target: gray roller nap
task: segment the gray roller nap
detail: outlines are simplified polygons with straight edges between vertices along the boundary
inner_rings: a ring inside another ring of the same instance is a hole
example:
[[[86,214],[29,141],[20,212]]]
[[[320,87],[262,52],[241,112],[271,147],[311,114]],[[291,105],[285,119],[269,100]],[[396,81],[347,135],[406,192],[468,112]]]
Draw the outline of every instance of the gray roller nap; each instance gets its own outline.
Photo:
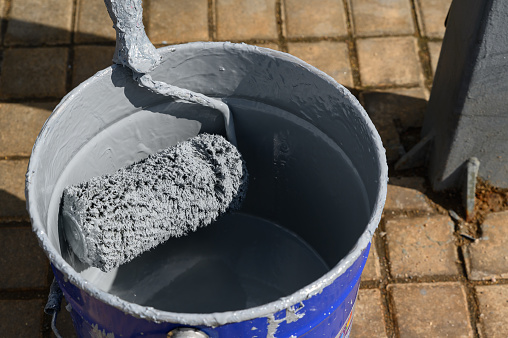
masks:
[[[247,179],[246,165],[236,147],[219,135],[201,134],[189,140],[150,156],[142,161],[121,169],[112,174],[96,177],[86,182],[66,188],[63,193],[62,214],[67,239],[76,255],[83,261],[106,272],[127,262],[144,252],[173,237],[178,237],[209,224],[228,209],[238,208],[246,193]]]

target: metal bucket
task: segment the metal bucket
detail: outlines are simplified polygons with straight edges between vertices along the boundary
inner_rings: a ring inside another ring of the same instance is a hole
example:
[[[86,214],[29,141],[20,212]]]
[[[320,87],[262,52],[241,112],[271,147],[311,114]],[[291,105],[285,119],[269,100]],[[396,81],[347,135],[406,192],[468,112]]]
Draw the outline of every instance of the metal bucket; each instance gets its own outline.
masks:
[[[239,213],[226,216],[208,227],[149,252],[125,266],[106,274],[79,264],[71,255],[59,230],[58,217],[61,195],[64,187],[117,169],[201,132],[225,134],[222,117],[214,110],[177,101],[148,92],[133,81],[130,70],[120,66],[107,68],[81,84],[62,100],[44,126],[33,148],[26,179],[27,204],[34,230],[51,263],[56,278],[70,306],[75,330],[83,337],[143,336],[152,337],[341,337],[349,334],[360,277],[368,255],[372,236],[380,220],[387,189],[387,170],[384,150],[376,130],[357,100],[343,87],[317,69],[288,54],[244,44],[220,43],[192,43],[161,48],[163,62],[152,74],[154,79],[223,99],[229,106],[234,116],[239,149],[246,161],[250,176],[247,198]],[[191,282],[195,287],[177,300],[162,301],[161,295],[179,293],[173,283],[180,279],[179,288]],[[188,279],[180,278],[191,267],[198,267]]]

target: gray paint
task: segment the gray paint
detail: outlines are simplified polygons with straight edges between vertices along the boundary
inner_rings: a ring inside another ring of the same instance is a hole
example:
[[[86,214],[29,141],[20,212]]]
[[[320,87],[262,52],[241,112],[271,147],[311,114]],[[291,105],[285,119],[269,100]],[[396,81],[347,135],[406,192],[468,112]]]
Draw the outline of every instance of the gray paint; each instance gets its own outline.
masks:
[[[188,140],[150,156],[136,163],[120,169],[114,173],[95,177],[85,182],[64,188],[62,200],[62,226],[72,249],[80,260],[105,272],[130,261],[142,253],[164,242],[172,237],[180,237],[211,223],[221,214],[229,210],[238,209],[247,189],[247,170],[241,156],[235,147],[219,135],[201,134]]]
[[[228,141],[236,146],[237,142],[234,122],[232,115],[228,106],[220,100],[214,99],[205,95],[175,86],[170,85],[165,82],[153,80],[149,74],[145,74],[141,76],[136,74],[134,77],[138,82],[138,83],[153,92],[160,95],[169,96],[175,99],[179,99],[185,102],[197,104],[206,107],[217,109],[223,115],[226,133]]]
[[[114,284],[120,270],[114,269],[106,274],[95,268],[86,269],[80,273],[64,259],[58,232],[58,214],[60,198],[65,187],[108,173],[202,132],[226,135],[222,115],[216,110],[201,106],[191,106],[148,92],[133,80],[129,70],[118,66],[108,68],[79,86],[65,97],[45,124],[34,147],[26,178],[27,203],[35,231],[51,261],[71,282],[92,296],[131,315],[156,321],[167,321],[190,325],[214,326],[261,317],[270,318],[274,312],[291,308],[303,300],[317,295],[357,260],[370,241],[380,219],[386,194],[387,176],[386,160],[379,136],[367,115],[354,96],[328,76],[296,58],[284,53],[247,45],[226,43],[193,43],[160,49],[163,60],[152,76],[155,80],[221,98],[228,103],[235,118],[238,140],[238,148],[249,167],[249,192],[241,210],[245,214],[275,223],[298,236],[315,250],[331,268],[329,272],[280,299],[242,310],[200,314],[191,314],[158,310],[123,300],[105,291]],[[214,228],[210,226],[194,234]]]
[[[185,102],[196,104],[216,109],[223,114],[227,138],[233,145],[237,144],[234,122],[228,106],[221,101],[190,90],[169,84],[163,81],[153,80],[150,74],[161,62],[161,56],[147,37],[142,20],[142,4],[141,0],[105,0],[106,7],[113,22],[116,33],[116,46],[113,61],[117,64],[125,66],[129,68],[133,71],[133,78],[142,86],[154,93],[182,100]]]
[[[114,281],[106,290],[111,294],[133,303],[166,311],[186,313],[209,313],[242,310],[269,303],[294,292],[328,272],[329,268],[316,252],[302,239],[293,233],[266,220],[243,213],[232,212],[224,215],[213,224],[181,238],[174,238],[117,269]]]
[[[142,17],[142,0],[104,0],[109,14],[113,22],[116,33],[116,47],[113,61],[117,64],[125,66],[131,69],[135,72],[144,74],[152,71],[161,62],[161,56],[149,40],[145,32]]]
[[[240,148],[249,166],[251,184],[240,214],[225,216],[206,228],[184,238],[169,240],[166,244],[107,274],[91,269],[82,272],[83,276],[103,290],[129,301],[163,310],[200,313],[238,310],[274,301],[299,289],[328,271],[327,266],[332,266],[350,250],[363,228],[349,225],[368,223],[369,203],[364,186],[344,152],[328,137],[313,126],[280,109],[260,103],[230,98],[228,103],[236,114]],[[76,269],[83,269],[67,253],[64,245],[63,255]],[[338,191],[355,191],[346,200]],[[203,273],[211,273],[212,266],[215,270],[214,277],[204,278]],[[161,294],[165,295],[167,304],[156,302]],[[255,284],[257,276],[263,276],[263,283]],[[180,291],[176,294],[171,292],[171,286]],[[279,230],[277,224],[284,225],[285,231]],[[196,297],[197,289],[205,292]],[[308,225],[320,224],[319,228]],[[180,285],[185,280],[185,289]],[[84,160],[89,156],[82,154]]]
[[[479,176],[497,187],[508,187],[508,109],[507,101],[508,85],[508,9],[508,2],[503,0],[460,0],[452,3],[440,57],[425,118],[423,135],[434,133],[434,141],[430,156],[429,174],[434,189],[440,190],[465,184],[464,165],[469,158],[477,157],[481,163]]]

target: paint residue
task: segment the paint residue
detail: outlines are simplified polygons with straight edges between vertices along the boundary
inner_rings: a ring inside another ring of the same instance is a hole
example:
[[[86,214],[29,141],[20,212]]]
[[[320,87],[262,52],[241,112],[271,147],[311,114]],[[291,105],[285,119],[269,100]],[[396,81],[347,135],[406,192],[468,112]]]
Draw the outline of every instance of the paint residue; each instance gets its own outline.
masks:
[[[147,73],[151,71],[161,63],[161,57],[159,53],[149,40],[144,30],[143,19],[142,0],[105,0],[106,7],[113,22],[116,33],[116,48],[113,60],[114,62],[128,67],[138,73]]]
[[[146,34],[142,20],[142,5],[141,0],[105,0],[107,8],[116,30],[116,47],[113,62],[127,67],[133,70],[133,78],[142,86],[157,94],[167,96],[219,110],[223,115],[228,139],[233,145],[237,145],[233,119],[229,107],[220,100],[214,99],[205,95],[172,85],[165,82],[153,80],[149,73],[155,69],[161,62],[161,56],[157,50],[150,41]]]
[[[295,322],[304,317],[305,313],[306,312],[300,312],[304,307],[304,305],[301,301],[300,304],[295,305],[286,310],[286,322],[289,323]]]
[[[275,335],[278,328],[281,322],[282,323],[285,319],[286,318],[277,319],[276,320],[274,314],[270,314],[267,318],[268,319],[267,334],[267,338],[275,338]]]
[[[304,305],[301,301],[300,303],[292,306],[286,309],[285,316],[279,319],[275,319],[274,313],[267,317],[268,321],[267,332],[267,338],[276,338],[276,333],[278,328],[281,323],[285,321],[289,324],[295,322],[304,317],[305,312],[300,312],[304,307]]]
[[[92,329],[90,332],[90,337],[95,338],[115,338],[115,337],[114,333],[110,332],[108,333],[103,329],[104,330],[100,330],[98,324],[92,324]]]

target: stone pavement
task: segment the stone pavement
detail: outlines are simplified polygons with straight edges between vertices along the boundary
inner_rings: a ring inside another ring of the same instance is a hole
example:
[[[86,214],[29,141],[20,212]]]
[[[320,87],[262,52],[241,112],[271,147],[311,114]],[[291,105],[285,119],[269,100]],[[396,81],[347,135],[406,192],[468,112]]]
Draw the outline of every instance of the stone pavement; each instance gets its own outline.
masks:
[[[501,200],[501,207],[486,212],[471,225],[448,215],[449,208],[459,212],[458,194],[431,192],[421,169],[407,172],[394,172],[393,163],[417,142],[444,32],[444,21],[451,0],[144,0],[145,24],[149,36],[156,46],[202,40],[244,42],[291,53],[324,71],[351,90],[364,106],[381,134],[390,164],[390,182],[386,206],[362,280],[351,337],[508,337],[508,214],[506,200]],[[102,0],[0,0],[0,244],[0,337],[51,337],[50,320],[42,311],[52,277],[47,260],[31,231],[28,214],[25,209],[24,176],[33,143],[44,122],[60,99],[74,87],[97,71],[111,64],[115,35]],[[73,337],[72,324],[64,310],[57,323],[65,337]]]

